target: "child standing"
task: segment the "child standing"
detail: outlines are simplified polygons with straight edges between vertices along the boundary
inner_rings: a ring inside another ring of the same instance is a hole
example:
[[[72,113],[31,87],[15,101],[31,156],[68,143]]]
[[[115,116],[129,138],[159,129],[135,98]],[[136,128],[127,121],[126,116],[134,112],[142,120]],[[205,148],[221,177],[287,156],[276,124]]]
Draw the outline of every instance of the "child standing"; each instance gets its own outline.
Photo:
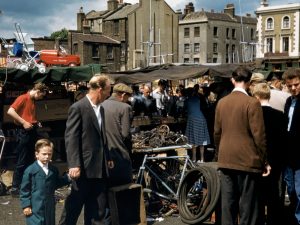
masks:
[[[63,177],[59,177],[59,170],[50,163],[53,153],[53,143],[47,139],[41,139],[36,142],[35,147],[35,155],[37,160],[33,163],[25,170],[21,184],[20,195],[21,206],[22,206],[24,215],[26,216],[26,225],[55,225],[55,198],[54,194],[56,189],[69,183],[69,179],[67,176]]]

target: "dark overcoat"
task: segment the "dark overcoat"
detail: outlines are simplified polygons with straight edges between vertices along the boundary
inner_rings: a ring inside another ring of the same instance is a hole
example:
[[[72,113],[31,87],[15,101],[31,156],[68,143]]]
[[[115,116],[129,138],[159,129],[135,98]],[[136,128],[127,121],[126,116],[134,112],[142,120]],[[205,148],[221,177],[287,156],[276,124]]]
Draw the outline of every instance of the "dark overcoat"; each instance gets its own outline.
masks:
[[[24,173],[21,185],[20,194],[21,208],[32,207],[32,215],[26,217],[26,225],[55,225],[55,198],[54,194],[56,189],[60,187],[69,183],[68,178],[59,176],[59,172],[57,168],[50,164],[48,165],[49,171],[48,176],[46,174],[36,161],[27,168]]]

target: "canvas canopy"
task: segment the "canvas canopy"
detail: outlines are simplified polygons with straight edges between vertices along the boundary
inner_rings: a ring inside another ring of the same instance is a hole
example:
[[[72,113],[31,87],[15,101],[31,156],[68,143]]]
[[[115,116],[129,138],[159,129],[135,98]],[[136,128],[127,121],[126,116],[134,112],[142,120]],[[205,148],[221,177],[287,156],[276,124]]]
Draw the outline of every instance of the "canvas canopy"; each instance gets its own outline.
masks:
[[[182,65],[166,64],[164,65],[152,66],[137,70],[133,70],[120,72],[111,72],[107,74],[114,80],[114,83],[123,82],[129,84],[135,84],[155,81],[156,79],[177,80],[182,80],[191,78],[195,78],[206,75],[229,78],[234,70],[241,65],[237,64],[204,65]],[[10,68],[0,68],[0,80],[2,81],[15,82],[29,84],[40,82],[55,82],[78,81],[88,81],[94,74],[100,73],[101,69],[100,64],[91,64],[91,65],[72,67],[54,67],[50,69],[47,69],[46,73],[39,73],[37,69],[29,70],[27,73],[21,70]],[[249,65],[248,67],[253,71],[253,66]]]

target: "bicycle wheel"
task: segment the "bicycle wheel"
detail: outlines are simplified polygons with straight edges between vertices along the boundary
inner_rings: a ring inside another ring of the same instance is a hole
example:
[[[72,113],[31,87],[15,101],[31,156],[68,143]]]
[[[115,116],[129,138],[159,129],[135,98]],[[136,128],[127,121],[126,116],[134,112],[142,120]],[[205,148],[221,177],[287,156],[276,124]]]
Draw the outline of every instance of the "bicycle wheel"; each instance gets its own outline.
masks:
[[[144,193],[145,193],[144,197],[149,207],[147,211],[157,211],[159,215],[166,214],[171,208],[173,211],[177,211],[177,194],[181,179],[182,175],[182,170],[185,162],[181,159],[177,158],[163,158],[161,159],[156,159],[152,161],[147,162],[148,169],[144,177],[145,184]]]
[[[203,222],[208,219],[214,210],[220,195],[220,183],[217,171],[213,167],[203,165],[188,172],[184,179],[179,192],[178,206],[180,215],[182,221],[188,224],[195,224]]]

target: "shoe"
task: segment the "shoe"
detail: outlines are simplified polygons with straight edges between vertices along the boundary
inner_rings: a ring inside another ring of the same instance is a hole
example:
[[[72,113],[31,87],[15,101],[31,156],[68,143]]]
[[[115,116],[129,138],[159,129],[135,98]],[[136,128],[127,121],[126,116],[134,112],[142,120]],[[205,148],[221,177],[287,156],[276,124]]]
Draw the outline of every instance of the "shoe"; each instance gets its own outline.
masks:
[[[19,193],[20,195],[19,190],[18,188],[17,188],[11,188],[10,193],[12,197],[19,197]]]
[[[198,160],[197,163],[200,164],[205,162],[202,160]]]

